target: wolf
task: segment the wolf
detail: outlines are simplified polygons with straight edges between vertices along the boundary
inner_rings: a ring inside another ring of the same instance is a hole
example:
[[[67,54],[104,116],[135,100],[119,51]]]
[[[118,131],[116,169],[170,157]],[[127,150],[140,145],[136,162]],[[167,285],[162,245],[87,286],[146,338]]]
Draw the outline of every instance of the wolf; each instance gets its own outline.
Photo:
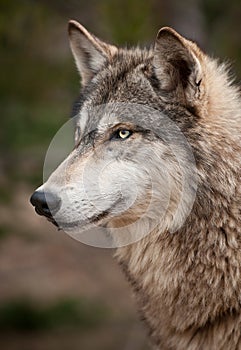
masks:
[[[69,233],[86,230],[87,234],[99,227],[106,230],[106,235],[117,248],[115,255],[133,289],[141,315],[149,331],[150,339],[154,349],[169,350],[241,350],[241,191],[240,180],[241,158],[241,102],[239,89],[235,86],[225,65],[208,56],[193,42],[183,37],[170,27],[161,28],[151,48],[118,48],[97,38],[76,21],[70,20],[69,25],[70,45],[81,80],[82,89],[73,111],[75,122],[75,148],[51,175],[48,180],[33,193],[31,200],[37,213],[44,216],[55,225]]]

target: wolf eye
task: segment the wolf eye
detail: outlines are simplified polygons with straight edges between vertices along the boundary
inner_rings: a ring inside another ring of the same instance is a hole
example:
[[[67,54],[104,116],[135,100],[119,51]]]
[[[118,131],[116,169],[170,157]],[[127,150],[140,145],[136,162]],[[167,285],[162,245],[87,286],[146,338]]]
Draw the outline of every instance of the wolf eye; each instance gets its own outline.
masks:
[[[126,129],[119,129],[115,131],[112,135],[110,139],[113,140],[124,140],[130,137],[133,133],[133,131]]]
[[[129,137],[131,135],[131,131],[127,130],[119,130],[118,135],[121,139],[125,139]]]

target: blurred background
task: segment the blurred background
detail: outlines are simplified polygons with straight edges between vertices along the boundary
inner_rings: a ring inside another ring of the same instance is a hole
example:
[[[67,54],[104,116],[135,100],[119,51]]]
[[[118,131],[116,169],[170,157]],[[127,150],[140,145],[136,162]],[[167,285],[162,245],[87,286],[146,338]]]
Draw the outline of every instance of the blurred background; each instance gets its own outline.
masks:
[[[238,84],[241,76],[241,0],[168,0],[90,0],[14,1],[0,0],[0,103],[1,117],[0,140],[0,348],[6,350],[63,350],[67,349],[110,350],[149,350],[145,330],[139,320],[130,289],[115,261],[111,257],[113,251],[86,246],[73,240],[63,233],[59,232],[42,218],[38,217],[29,203],[30,194],[42,183],[42,169],[46,151],[53,136],[69,117],[72,103],[79,91],[79,79],[70,52],[67,35],[67,23],[69,19],[77,19],[100,38],[119,45],[150,44],[154,39],[159,28],[165,25],[172,26],[182,34],[197,41],[204,50],[210,54],[230,62]]]

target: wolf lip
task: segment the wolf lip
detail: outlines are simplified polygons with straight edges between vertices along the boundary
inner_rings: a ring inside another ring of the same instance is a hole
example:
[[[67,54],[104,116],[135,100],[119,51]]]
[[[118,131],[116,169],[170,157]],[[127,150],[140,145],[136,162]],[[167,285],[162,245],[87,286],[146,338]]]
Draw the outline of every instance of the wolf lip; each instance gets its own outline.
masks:
[[[35,211],[38,215],[46,217],[48,221],[55,225],[55,226],[59,228],[59,225],[58,224],[54,219],[51,214],[51,213],[48,215],[45,214],[47,213],[42,212],[39,208],[35,207]]]
[[[52,218],[47,218],[47,220],[57,227],[59,229],[61,229],[56,221]]]
[[[112,206],[111,206],[107,209],[97,214],[92,216],[93,217],[86,218],[82,220],[78,220],[71,222],[65,222],[58,220],[57,219],[57,223],[51,216],[50,221],[53,223],[61,229],[69,229],[79,227],[87,227],[92,224],[96,224],[107,217],[121,200],[121,198],[118,198],[113,204]],[[52,221],[53,219],[54,221],[54,222]]]
[[[64,222],[58,221],[58,227],[64,229],[69,229],[79,227],[77,226],[82,227],[86,226],[86,227],[91,224],[94,224],[107,217],[110,212],[111,208],[101,213],[90,218],[87,218],[83,220],[79,220],[71,222]]]

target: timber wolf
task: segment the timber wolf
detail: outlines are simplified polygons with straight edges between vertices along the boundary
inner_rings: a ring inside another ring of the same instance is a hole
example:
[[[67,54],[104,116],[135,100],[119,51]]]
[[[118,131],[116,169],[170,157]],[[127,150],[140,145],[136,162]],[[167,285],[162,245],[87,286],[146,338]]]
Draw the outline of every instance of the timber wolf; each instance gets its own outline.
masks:
[[[149,330],[150,338],[155,349],[170,350],[228,350],[241,349],[241,191],[240,180],[241,158],[241,108],[240,91],[231,83],[226,67],[204,54],[196,44],[167,27],[161,28],[151,49],[122,49],[105,43],[90,33],[76,21],[69,21],[70,44],[81,79],[82,89],[74,110],[76,118],[75,148],[66,159],[31,197],[31,201],[37,213],[45,216],[54,224],[68,232],[101,227],[106,229],[110,238],[117,247],[116,257],[134,290],[139,308]]]

